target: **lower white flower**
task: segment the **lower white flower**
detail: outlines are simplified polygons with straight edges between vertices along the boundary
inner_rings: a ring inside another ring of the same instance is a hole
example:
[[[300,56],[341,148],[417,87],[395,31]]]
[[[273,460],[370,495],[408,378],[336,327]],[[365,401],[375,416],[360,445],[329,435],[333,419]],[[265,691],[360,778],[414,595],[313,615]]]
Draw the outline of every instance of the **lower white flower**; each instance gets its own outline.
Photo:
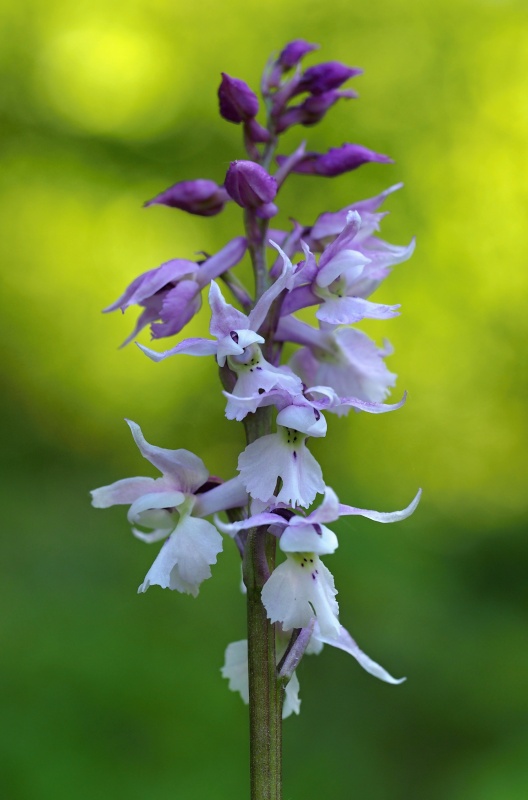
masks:
[[[221,673],[229,682],[229,689],[239,693],[246,706],[249,702],[248,657],[248,644],[246,639],[228,644],[225,653],[225,658]],[[300,714],[299,682],[294,671],[286,687],[285,691],[281,718],[285,719],[293,713]],[[276,657],[280,660],[282,653],[279,647]]]
[[[286,554],[286,560],[275,569],[265,584],[262,591],[262,601],[271,622],[280,622],[285,630],[307,627],[315,614],[322,634],[329,637],[339,636],[340,627],[338,616],[339,608],[335,597],[337,593],[332,575],[316,553],[291,552]]]
[[[155,541],[169,534],[157,557],[153,563],[137,592],[145,592],[152,584],[197,596],[200,584],[211,575],[210,565],[216,563],[218,553],[222,550],[222,537],[210,522],[190,516],[195,502],[195,497],[189,497],[172,513],[166,511],[167,516],[179,518],[172,529],[163,528],[150,534],[144,534],[133,528],[134,534],[145,541]]]

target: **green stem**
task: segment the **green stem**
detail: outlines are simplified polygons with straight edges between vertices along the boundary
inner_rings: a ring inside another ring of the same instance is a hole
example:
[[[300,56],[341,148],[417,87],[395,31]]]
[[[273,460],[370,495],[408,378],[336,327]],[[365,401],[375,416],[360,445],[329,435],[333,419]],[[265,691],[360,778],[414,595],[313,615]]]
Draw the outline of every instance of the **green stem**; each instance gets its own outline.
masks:
[[[243,564],[244,580],[247,590],[248,669],[249,687],[250,743],[250,772],[251,800],[281,800],[282,792],[281,762],[282,758],[282,707],[284,684],[279,678],[276,664],[275,629],[268,619],[261,598],[262,589],[275,565],[276,539],[264,529],[254,528],[249,531],[244,549]],[[253,210],[247,209],[245,213],[245,227],[255,280],[255,303],[268,288],[270,282],[266,254],[266,244],[268,221],[259,219]],[[253,414],[248,414],[244,421],[248,445],[263,436],[271,434],[272,412],[270,407],[261,407]],[[276,144],[276,138],[272,137],[263,154],[261,163],[268,169]]]
[[[273,569],[275,542],[274,537],[257,528],[250,530],[246,544],[244,560],[244,578],[247,589],[248,656],[250,724],[250,770],[251,800],[281,800],[282,692],[282,685],[277,678],[274,627],[267,618],[261,599],[261,590],[267,579],[269,570]]]

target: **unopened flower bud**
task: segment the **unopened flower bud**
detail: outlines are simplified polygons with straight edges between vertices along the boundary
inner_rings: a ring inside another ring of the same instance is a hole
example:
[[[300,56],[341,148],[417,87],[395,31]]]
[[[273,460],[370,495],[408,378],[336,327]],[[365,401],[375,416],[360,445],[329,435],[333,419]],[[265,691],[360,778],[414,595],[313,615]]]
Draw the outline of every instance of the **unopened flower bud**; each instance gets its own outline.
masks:
[[[315,95],[319,95],[337,88],[350,78],[362,73],[362,69],[349,67],[337,61],[332,61],[319,64],[306,70],[303,75],[298,87],[297,92],[305,91]]]
[[[392,159],[386,155],[380,154],[360,145],[346,143],[338,148],[332,148],[326,153],[322,154],[314,152],[307,153],[295,166],[291,171],[302,174],[310,174],[328,177],[334,177],[353,170],[366,163],[372,162],[385,163],[392,163]],[[286,161],[287,157],[278,155],[277,162],[281,165]]]
[[[206,179],[195,179],[197,180],[183,181],[175,184],[144,204],[147,206],[159,204],[183,210],[189,213],[201,216],[212,216],[221,212],[229,198],[224,188],[217,185],[214,181]]]
[[[300,124],[305,126],[314,125],[323,119],[326,113],[339,99],[343,98],[348,99],[357,97],[357,93],[352,90],[332,90],[319,95],[310,95],[300,104],[286,109],[279,119],[277,125],[277,131],[282,132],[295,124]]]
[[[229,76],[225,73],[222,73],[222,80],[218,90],[219,103],[221,116],[228,121],[235,123],[239,123],[247,121],[255,117],[259,109],[259,102],[257,96],[243,80]]]
[[[319,45],[311,44],[301,39],[297,39],[287,44],[281,52],[277,61],[284,71],[291,69],[297,65],[306,54],[317,49]]]
[[[268,218],[276,213],[276,207],[272,204],[278,189],[276,179],[268,174],[263,167],[252,161],[240,160],[231,163],[225,178],[225,187],[230,197],[241,207],[255,209],[258,215]]]

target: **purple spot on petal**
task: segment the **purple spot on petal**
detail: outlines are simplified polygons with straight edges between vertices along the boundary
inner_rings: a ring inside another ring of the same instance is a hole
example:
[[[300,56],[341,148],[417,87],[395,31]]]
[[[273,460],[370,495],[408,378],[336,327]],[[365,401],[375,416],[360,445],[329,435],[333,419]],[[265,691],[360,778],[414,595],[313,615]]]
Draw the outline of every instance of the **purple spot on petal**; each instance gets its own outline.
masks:
[[[231,331],[230,334],[230,336],[235,343],[238,344],[239,340],[239,337],[237,332],[235,331]]]
[[[311,575],[311,576],[314,581],[316,580],[316,575],[314,571]]]
[[[319,411],[318,410],[314,408],[314,413],[316,420],[319,420],[321,415]]]
[[[322,529],[320,524],[317,523],[313,525],[313,527],[316,533],[320,536],[322,536]]]
[[[293,451],[293,455],[294,459],[297,459],[297,452],[295,451]]]

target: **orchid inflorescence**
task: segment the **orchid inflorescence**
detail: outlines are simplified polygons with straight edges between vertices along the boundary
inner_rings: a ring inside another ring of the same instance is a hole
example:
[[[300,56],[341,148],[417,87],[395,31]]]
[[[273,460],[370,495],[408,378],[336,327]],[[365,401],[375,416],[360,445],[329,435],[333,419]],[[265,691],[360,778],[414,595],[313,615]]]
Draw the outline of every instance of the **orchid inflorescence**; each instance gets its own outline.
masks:
[[[326,436],[326,414],[346,415],[351,410],[375,414],[397,410],[406,402],[384,403],[397,378],[384,364],[391,345],[378,346],[354,325],[364,319],[387,319],[398,315],[398,307],[368,300],[393,267],[411,256],[415,245],[394,246],[376,237],[385,213],[378,210],[400,183],[369,199],[351,203],[339,211],[322,213],[310,226],[293,220],[288,230],[268,227],[278,212],[277,199],[281,187],[292,174],[336,177],[369,162],[390,162],[388,157],[351,142],[323,153],[307,151],[303,142],[292,154],[275,155],[281,134],[296,125],[310,126],[320,122],[336,101],[357,97],[356,92],[339,87],[362,71],[333,61],[302,69],[301,60],[317,46],[295,39],[267,64],[260,84],[267,117],[265,125],[258,121],[259,98],[243,80],[223,74],[218,93],[222,118],[241,127],[248,159],[231,162],[222,186],[209,179],[186,180],[169,187],[145,205],[163,205],[204,217],[219,215],[230,201],[244,209],[245,235],[232,239],[218,252],[193,261],[176,258],[138,276],[106,312],[138,305],[142,310],[127,343],[149,324],[153,340],[177,335],[201,308],[202,290],[208,287],[210,338],[186,338],[163,352],[139,345],[146,357],[158,362],[179,354],[214,357],[219,368],[228,419],[244,422],[248,443],[238,460],[238,475],[224,481],[211,477],[201,458],[186,450],[168,450],[147,443],[138,424],[128,423],[141,454],[161,473],[161,477],[133,477],[92,491],[93,506],[129,505],[128,517],[134,535],[147,543],[165,540],[138,591],[144,592],[153,584],[196,596],[223,546],[222,532],[233,538],[244,559],[250,535],[276,542],[285,559],[275,567],[272,560],[252,566],[261,570],[261,600],[270,622],[275,624],[278,673],[285,689],[282,716],[299,711],[298,683],[294,670],[304,653],[319,652],[326,643],[350,653],[366,671],[389,683],[400,683],[361,651],[339,620],[334,579],[320,558],[335,551],[339,541],[327,525],[346,515],[359,515],[384,524],[408,518],[418,504],[420,492],[404,510],[385,514],[342,504],[324,480],[321,468],[306,444],[310,437]],[[247,640],[229,644],[222,673],[247,702],[248,698]],[[257,284],[254,298],[232,270],[249,253]],[[300,320],[295,312],[314,307],[316,326]],[[282,361],[286,342],[298,347],[287,364]],[[229,290],[236,305],[226,301],[225,289]],[[323,502],[308,512],[320,494]],[[218,518],[225,511],[228,521]]]

